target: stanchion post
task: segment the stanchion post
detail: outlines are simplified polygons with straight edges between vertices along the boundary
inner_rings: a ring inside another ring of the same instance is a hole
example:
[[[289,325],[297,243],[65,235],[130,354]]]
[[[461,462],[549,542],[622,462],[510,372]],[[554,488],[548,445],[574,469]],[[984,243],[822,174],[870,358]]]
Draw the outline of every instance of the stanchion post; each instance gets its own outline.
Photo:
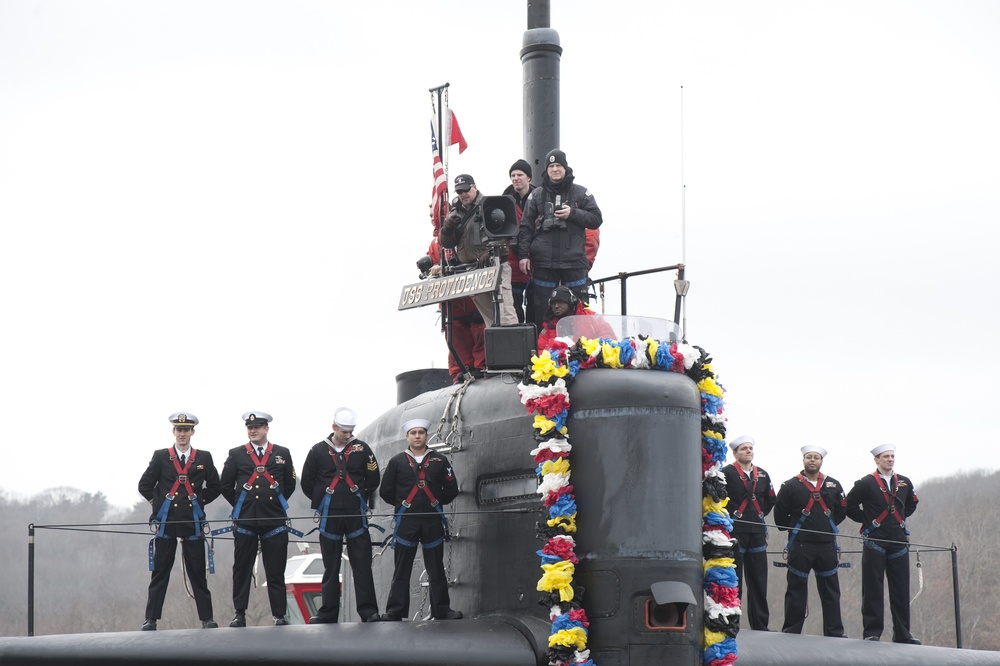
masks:
[[[957,556],[957,546],[952,542],[951,551],[954,604],[955,614],[956,648],[963,648],[961,624],[960,601],[960,595]]]
[[[33,523],[28,525],[28,614],[28,636],[34,636],[34,532],[35,528]]]

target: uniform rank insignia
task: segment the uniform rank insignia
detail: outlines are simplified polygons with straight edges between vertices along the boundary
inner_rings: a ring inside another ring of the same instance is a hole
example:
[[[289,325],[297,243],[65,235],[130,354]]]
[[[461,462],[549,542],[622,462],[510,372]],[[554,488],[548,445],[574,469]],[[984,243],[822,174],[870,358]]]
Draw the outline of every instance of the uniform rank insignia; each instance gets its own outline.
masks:
[[[372,458],[371,457],[368,463],[367,462],[367,467],[368,471],[376,471],[378,468],[377,462]]]

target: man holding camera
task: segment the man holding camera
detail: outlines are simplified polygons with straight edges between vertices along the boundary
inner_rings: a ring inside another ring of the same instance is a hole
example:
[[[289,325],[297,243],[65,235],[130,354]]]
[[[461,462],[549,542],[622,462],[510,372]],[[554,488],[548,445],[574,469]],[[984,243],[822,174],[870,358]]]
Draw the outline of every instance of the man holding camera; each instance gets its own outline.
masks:
[[[520,269],[532,275],[535,317],[540,318],[546,310],[548,296],[560,285],[571,288],[581,301],[586,301],[589,266],[586,250],[587,239],[586,230],[599,228],[603,221],[601,212],[588,188],[574,183],[573,170],[568,166],[565,153],[557,148],[547,154],[545,160],[546,169],[541,186],[533,190],[527,200],[518,234],[517,252]]]
[[[458,195],[452,202],[450,211],[441,228],[440,235],[440,246],[447,248],[454,247],[459,260],[463,263],[484,267],[490,265],[491,257],[490,243],[502,243],[497,255],[506,259],[508,249],[505,241],[490,241],[482,231],[481,206],[484,197],[478,190],[472,177],[466,173],[455,177],[455,189]],[[501,298],[500,323],[504,325],[518,324],[516,312],[513,305],[510,264],[505,260],[500,262],[500,294]],[[488,292],[471,296],[487,326],[494,326],[493,294]]]

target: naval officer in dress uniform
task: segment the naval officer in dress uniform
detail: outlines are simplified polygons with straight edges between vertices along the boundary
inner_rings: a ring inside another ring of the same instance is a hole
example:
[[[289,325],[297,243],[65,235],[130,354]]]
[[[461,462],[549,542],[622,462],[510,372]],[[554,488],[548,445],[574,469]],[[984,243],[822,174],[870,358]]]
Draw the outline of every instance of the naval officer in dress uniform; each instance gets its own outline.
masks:
[[[233,597],[235,616],[230,623],[230,627],[245,627],[252,572],[259,544],[266,577],[268,595],[274,626],[288,625],[285,615],[287,607],[284,577],[288,539],[286,505],[296,486],[296,478],[291,455],[287,448],[272,443],[267,439],[272,415],[258,411],[243,414],[249,441],[230,450],[221,475],[221,493],[233,507],[235,554],[233,572]]]
[[[182,545],[182,554],[203,629],[218,627],[213,618],[212,598],[206,581],[206,542],[200,526],[204,525],[204,507],[220,495],[219,476],[210,453],[192,448],[191,443],[199,418],[188,412],[179,412],[169,416],[175,442],[173,446],[155,451],[138,484],[139,493],[152,505],[151,523],[158,528],[153,544],[152,570],[143,631],[156,630],[161,614],[179,539]]]

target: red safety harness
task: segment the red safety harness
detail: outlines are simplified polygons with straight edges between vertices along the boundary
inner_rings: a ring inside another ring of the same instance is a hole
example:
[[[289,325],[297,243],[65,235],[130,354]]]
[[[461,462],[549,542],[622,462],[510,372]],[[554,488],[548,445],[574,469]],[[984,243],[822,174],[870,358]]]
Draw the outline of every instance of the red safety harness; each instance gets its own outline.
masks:
[[[826,505],[821,493],[822,488],[826,477],[822,473],[818,473],[818,477],[815,488],[801,472],[797,477],[810,494],[810,498],[802,511],[803,516],[809,516],[813,505],[818,502],[824,513],[827,517],[831,517],[832,513]]]
[[[195,499],[195,493],[189,479],[188,472],[194,462],[196,455],[196,450],[191,447],[185,466],[182,468],[176,454],[176,450],[172,448],[170,459],[177,473],[177,477],[172,485],[171,490],[167,493],[166,498],[171,501],[176,497],[177,491],[182,483],[183,483],[188,495],[188,499]]]
[[[438,508],[439,504],[426,483],[426,476],[425,471],[429,461],[430,455],[428,452],[422,463],[417,463],[408,452],[406,456],[412,470],[417,480],[407,497],[402,503],[405,508],[409,508],[418,492],[422,489],[429,499],[433,507]]]
[[[832,517],[832,513],[826,505],[821,493],[822,488],[825,481],[825,476],[819,472],[815,487],[808,481],[804,475],[800,473],[796,477],[806,489],[810,496],[806,505],[803,509],[797,523],[792,529],[789,540],[784,549],[785,557],[800,530],[808,517],[811,513],[812,508],[817,502],[822,509],[830,524],[832,533],[836,535],[839,531],[834,522]],[[840,547],[836,542],[836,536],[834,539],[839,558]]]
[[[761,519],[764,519],[764,514],[758,502],[756,495],[756,490],[758,479],[758,468],[754,465],[752,467],[749,480],[741,466],[737,463],[735,467],[743,483],[747,493],[739,507],[733,514],[737,519],[741,518],[749,502],[752,502],[754,508]],[[749,482],[752,481],[752,486]]]
[[[892,474],[890,486],[886,486],[885,481],[876,469],[873,475],[886,503],[886,507],[878,517],[874,519],[868,527],[861,530],[862,535],[866,536],[872,530],[878,528],[885,519],[890,515],[896,518],[897,522],[905,529],[905,523],[904,519],[896,509],[895,502],[895,495],[890,493],[891,488],[895,487],[898,491],[898,479],[895,473]]]
[[[263,476],[268,482],[273,490],[278,484],[267,470],[266,465],[272,451],[272,445],[269,441],[264,451],[263,457],[258,458],[254,447],[248,442],[245,446],[255,467],[255,470],[244,485],[244,489],[248,491],[252,489],[254,483],[259,476]]]
[[[343,479],[352,493],[357,494],[359,490],[359,486],[351,479],[347,471],[347,466],[349,455],[353,447],[350,442],[342,453],[343,459],[343,466],[341,466],[338,454],[334,451],[332,447],[327,446],[327,451],[332,458],[337,471],[325,493],[332,495],[339,481]]]
[[[441,538],[432,542],[423,544],[425,548],[434,548],[442,542],[451,539],[448,521],[439,502],[434,496],[426,482],[426,470],[430,460],[431,452],[426,453],[423,462],[417,463],[410,453],[406,451],[406,458],[416,478],[416,482],[405,500],[401,501],[401,509],[395,514],[394,521],[395,525],[392,537],[393,547],[398,543],[404,546],[416,548],[417,543],[400,538],[398,534],[403,515],[407,509],[411,507],[413,500],[421,490],[426,494],[432,506],[437,512],[443,523],[444,533]]]

